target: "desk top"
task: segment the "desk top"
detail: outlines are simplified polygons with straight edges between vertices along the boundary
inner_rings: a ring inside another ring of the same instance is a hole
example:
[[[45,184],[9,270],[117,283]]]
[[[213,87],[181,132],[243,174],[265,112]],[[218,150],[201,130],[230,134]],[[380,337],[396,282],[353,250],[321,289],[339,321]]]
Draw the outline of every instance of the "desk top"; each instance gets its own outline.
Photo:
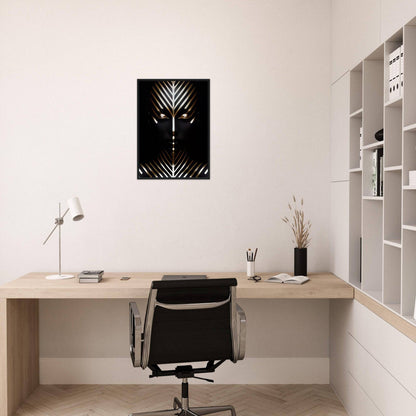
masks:
[[[103,280],[99,284],[89,283],[79,284],[77,278],[56,281],[52,280],[46,280],[45,276],[51,273],[29,273],[15,280],[0,286],[0,298],[15,298],[22,299],[27,298],[40,299],[136,299],[148,297],[150,285],[153,280],[160,280],[164,274],[181,274],[179,273],[133,272],[113,273],[109,272],[104,274]],[[313,274],[309,275],[310,281],[302,285],[256,282],[247,279],[246,273],[221,272],[211,273],[201,272],[201,274],[207,274],[209,278],[227,278],[234,277],[238,279],[237,298],[242,299],[351,299],[355,296],[353,287],[331,273]],[[266,273],[261,275],[263,280],[277,273]],[[121,281],[121,276],[130,276],[131,280]]]

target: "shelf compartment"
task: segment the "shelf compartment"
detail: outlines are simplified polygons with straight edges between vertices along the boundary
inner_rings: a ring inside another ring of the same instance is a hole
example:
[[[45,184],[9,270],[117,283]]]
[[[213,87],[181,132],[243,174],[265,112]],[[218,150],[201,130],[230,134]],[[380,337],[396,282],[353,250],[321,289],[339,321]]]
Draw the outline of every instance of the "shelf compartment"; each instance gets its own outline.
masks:
[[[363,62],[363,119],[363,130],[364,146],[372,144],[375,133],[383,128],[384,98],[384,48],[383,46],[379,48]]]
[[[351,118],[349,122],[350,132],[350,169],[358,169],[361,167],[360,154],[360,129],[362,125],[362,120],[357,118]]]
[[[388,171],[384,173],[384,239],[387,241],[397,241],[401,242],[401,231],[402,219],[401,215],[402,209],[401,205],[402,201],[401,194],[402,174],[401,171]]]
[[[385,109],[384,132],[384,158],[386,166],[396,166],[402,164],[402,108],[389,107]]]
[[[401,29],[397,32],[384,43],[384,72],[385,76],[384,83],[384,94],[386,103],[385,106],[388,107],[402,107],[402,97],[390,99],[389,88],[389,58],[390,54],[399,48],[403,43],[403,29]]]
[[[362,179],[361,175],[353,174],[355,175],[350,175],[349,188],[349,196],[350,194],[349,203],[349,283],[350,283],[357,287],[361,287],[361,247],[360,240],[362,233],[361,234],[362,206]]]
[[[362,222],[363,226],[362,237],[362,289],[367,292],[369,291],[382,293],[382,263],[383,241],[383,205],[370,200],[363,200],[363,218]],[[381,294],[377,299],[381,301]]]
[[[401,250],[394,246],[388,245],[384,245],[384,259],[383,282],[383,303],[388,304],[401,304]]]
[[[403,133],[403,185],[408,187],[409,183],[409,171],[416,170],[416,132],[410,132],[408,131]]]
[[[408,316],[412,316],[414,312],[416,293],[416,255],[415,257],[416,249],[416,233],[408,230],[403,230],[403,247],[402,251],[403,259],[403,269],[401,295],[402,302],[402,314]]]
[[[373,150],[378,148],[382,148],[384,145],[384,141],[378,141],[380,142],[376,142],[363,146],[363,150]]]
[[[363,65],[360,62],[350,73],[350,115],[360,111],[362,112],[362,88],[363,76],[362,69]]]
[[[416,41],[416,26],[412,25],[405,25],[404,30],[404,68],[403,72],[404,76],[404,100],[405,104],[403,108],[404,113],[403,116],[404,126],[408,126],[416,123],[416,47],[415,49]]]

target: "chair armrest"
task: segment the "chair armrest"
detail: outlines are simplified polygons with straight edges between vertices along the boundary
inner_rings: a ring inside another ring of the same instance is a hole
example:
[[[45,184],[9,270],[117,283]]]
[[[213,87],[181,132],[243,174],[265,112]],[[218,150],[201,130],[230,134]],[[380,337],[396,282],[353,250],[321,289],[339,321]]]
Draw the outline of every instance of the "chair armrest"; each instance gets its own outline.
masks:
[[[136,302],[129,302],[129,312],[130,310],[129,319],[130,323],[129,324],[130,351],[131,360],[134,367],[141,367],[142,333],[142,323],[139,311]]]
[[[246,341],[246,316],[244,310],[237,304],[236,303],[237,320],[238,342],[238,360],[240,360],[244,359],[245,355]]]

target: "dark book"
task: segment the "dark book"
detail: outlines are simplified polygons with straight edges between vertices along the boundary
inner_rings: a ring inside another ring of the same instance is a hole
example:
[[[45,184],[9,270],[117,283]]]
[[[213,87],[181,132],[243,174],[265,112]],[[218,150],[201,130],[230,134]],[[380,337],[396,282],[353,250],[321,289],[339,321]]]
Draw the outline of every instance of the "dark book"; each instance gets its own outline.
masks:
[[[383,167],[383,148],[380,148],[376,150],[376,159],[377,179],[377,196],[383,196]]]

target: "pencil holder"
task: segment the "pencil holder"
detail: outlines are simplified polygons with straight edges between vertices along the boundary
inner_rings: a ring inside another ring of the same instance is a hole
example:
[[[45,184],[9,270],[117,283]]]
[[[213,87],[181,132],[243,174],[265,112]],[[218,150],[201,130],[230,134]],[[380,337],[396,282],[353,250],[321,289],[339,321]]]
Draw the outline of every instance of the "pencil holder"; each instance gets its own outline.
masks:
[[[248,277],[252,277],[255,276],[255,261],[247,261],[247,275]]]

